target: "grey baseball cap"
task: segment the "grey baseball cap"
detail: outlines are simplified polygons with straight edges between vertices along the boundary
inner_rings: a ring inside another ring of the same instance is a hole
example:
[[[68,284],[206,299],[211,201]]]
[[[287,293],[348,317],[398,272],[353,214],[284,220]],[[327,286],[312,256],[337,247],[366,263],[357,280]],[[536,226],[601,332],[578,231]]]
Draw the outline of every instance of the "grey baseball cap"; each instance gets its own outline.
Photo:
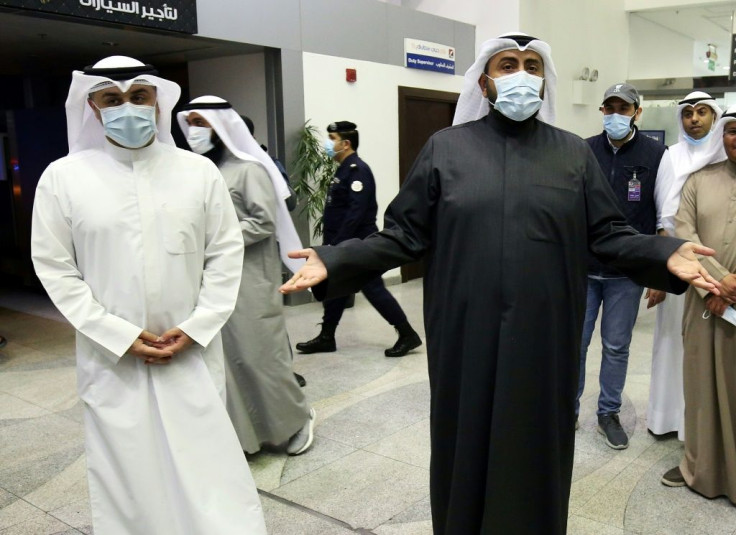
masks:
[[[606,90],[604,94],[603,103],[604,103],[610,98],[615,97],[632,104],[638,105],[640,101],[639,95],[637,89],[633,86],[627,83],[619,83],[613,85]]]

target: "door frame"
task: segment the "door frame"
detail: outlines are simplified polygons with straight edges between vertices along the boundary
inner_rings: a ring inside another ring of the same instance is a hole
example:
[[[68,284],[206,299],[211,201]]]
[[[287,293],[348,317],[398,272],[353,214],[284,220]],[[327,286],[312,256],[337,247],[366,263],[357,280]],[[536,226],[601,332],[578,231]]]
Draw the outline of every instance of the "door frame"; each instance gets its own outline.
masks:
[[[402,86],[398,86],[398,112],[399,118],[398,122],[399,130],[399,180],[401,185],[405,179],[405,175],[409,170],[413,161],[407,161],[407,148],[405,142],[405,134],[408,134],[407,105],[407,100],[420,100],[456,104],[459,97],[459,93]]]

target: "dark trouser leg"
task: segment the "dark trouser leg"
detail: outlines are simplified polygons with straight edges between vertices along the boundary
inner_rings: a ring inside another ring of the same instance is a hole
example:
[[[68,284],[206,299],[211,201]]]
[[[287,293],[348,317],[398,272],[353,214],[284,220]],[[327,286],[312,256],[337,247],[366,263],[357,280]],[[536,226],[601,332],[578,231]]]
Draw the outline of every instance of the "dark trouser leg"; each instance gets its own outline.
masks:
[[[323,305],[324,310],[322,327],[319,335],[313,339],[306,342],[299,343],[295,346],[300,352],[309,354],[323,352],[336,352],[335,331],[344,309],[345,303],[345,297],[336,299],[325,301]]]
[[[324,311],[323,316],[323,323],[336,326],[339,324],[349,298],[349,296],[341,297],[324,301],[323,306]]]
[[[407,317],[396,300],[386,288],[381,277],[379,276],[367,283],[361,290],[370,303],[388,323],[395,327],[407,322]]]
[[[386,288],[381,277],[377,277],[364,286],[361,290],[371,304],[381,315],[384,319],[397,329],[399,337],[393,347],[385,350],[384,354],[388,357],[400,357],[405,355],[411,350],[420,346],[422,342],[419,336],[410,325],[405,314],[396,300]]]

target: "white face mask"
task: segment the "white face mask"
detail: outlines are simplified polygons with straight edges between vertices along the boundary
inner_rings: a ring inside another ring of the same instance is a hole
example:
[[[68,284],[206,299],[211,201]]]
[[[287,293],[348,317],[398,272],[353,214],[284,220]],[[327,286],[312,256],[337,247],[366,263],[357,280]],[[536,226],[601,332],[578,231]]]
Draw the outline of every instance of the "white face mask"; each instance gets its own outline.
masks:
[[[603,115],[603,123],[604,129],[607,133],[610,139],[618,141],[626,138],[632,130],[635,120],[635,116],[629,116],[616,113]]]
[[[187,141],[192,151],[198,154],[205,154],[214,148],[211,138],[212,138],[212,128],[204,127],[190,126],[188,132]]]
[[[684,138],[686,142],[690,145],[695,146],[701,146],[707,143],[713,132],[712,128],[705,136],[699,139],[692,138],[692,137],[685,133],[683,133]]]
[[[138,105],[127,102],[121,105],[105,108],[98,108],[106,136],[124,147],[134,149],[141,148],[150,142],[157,132],[156,121],[156,106]]]
[[[496,78],[486,75],[489,79],[494,81],[497,93],[496,100],[492,105],[503,115],[515,121],[523,121],[534,115],[541,108],[542,102],[540,94],[544,80],[542,77],[532,75],[523,70]]]

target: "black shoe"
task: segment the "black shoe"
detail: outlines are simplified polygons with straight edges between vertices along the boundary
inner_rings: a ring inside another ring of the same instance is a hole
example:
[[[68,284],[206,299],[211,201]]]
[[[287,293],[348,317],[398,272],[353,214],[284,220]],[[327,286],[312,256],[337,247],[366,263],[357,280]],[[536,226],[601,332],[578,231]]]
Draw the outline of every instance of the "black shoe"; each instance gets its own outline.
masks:
[[[686,486],[686,482],[680,470],[679,466],[678,466],[669,470],[662,476],[661,481],[662,484],[669,487],[681,487]]]
[[[647,429],[648,434],[649,434],[657,440],[666,440],[672,438],[676,438],[678,435],[678,431],[673,431],[660,434],[654,433],[651,429]]]
[[[297,373],[294,372],[294,376],[297,382],[300,387],[305,387],[307,383],[306,382],[305,378],[301,375]]]
[[[628,448],[629,444],[628,438],[620,423],[618,413],[608,413],[610,414],[598,415],[598,432],[605,436],[607,445],[612,448],[618,450]]]
[[[296,349],[301,352],[307,354],[323,352],[336,352],[335,332],[337,327],[337,324],[326,322],[321,323],[321,331],[319,335],[313,339],[306,342],[296,344]]]
[[[315,338],[306,342],[296,344],[296,349],[301,352],[307,354],[325,352],[336,352],[336,344],[334,336],[329,336],[324,334],[320,334]]]
[[[416,348],[422,345],[422,341],[418,335],[408,324],[405,324],[397,328],[400,335],[396,343],[392,348],[386,349],[384,353],[386,357],[401,357],[407,354],[411,350]]]

